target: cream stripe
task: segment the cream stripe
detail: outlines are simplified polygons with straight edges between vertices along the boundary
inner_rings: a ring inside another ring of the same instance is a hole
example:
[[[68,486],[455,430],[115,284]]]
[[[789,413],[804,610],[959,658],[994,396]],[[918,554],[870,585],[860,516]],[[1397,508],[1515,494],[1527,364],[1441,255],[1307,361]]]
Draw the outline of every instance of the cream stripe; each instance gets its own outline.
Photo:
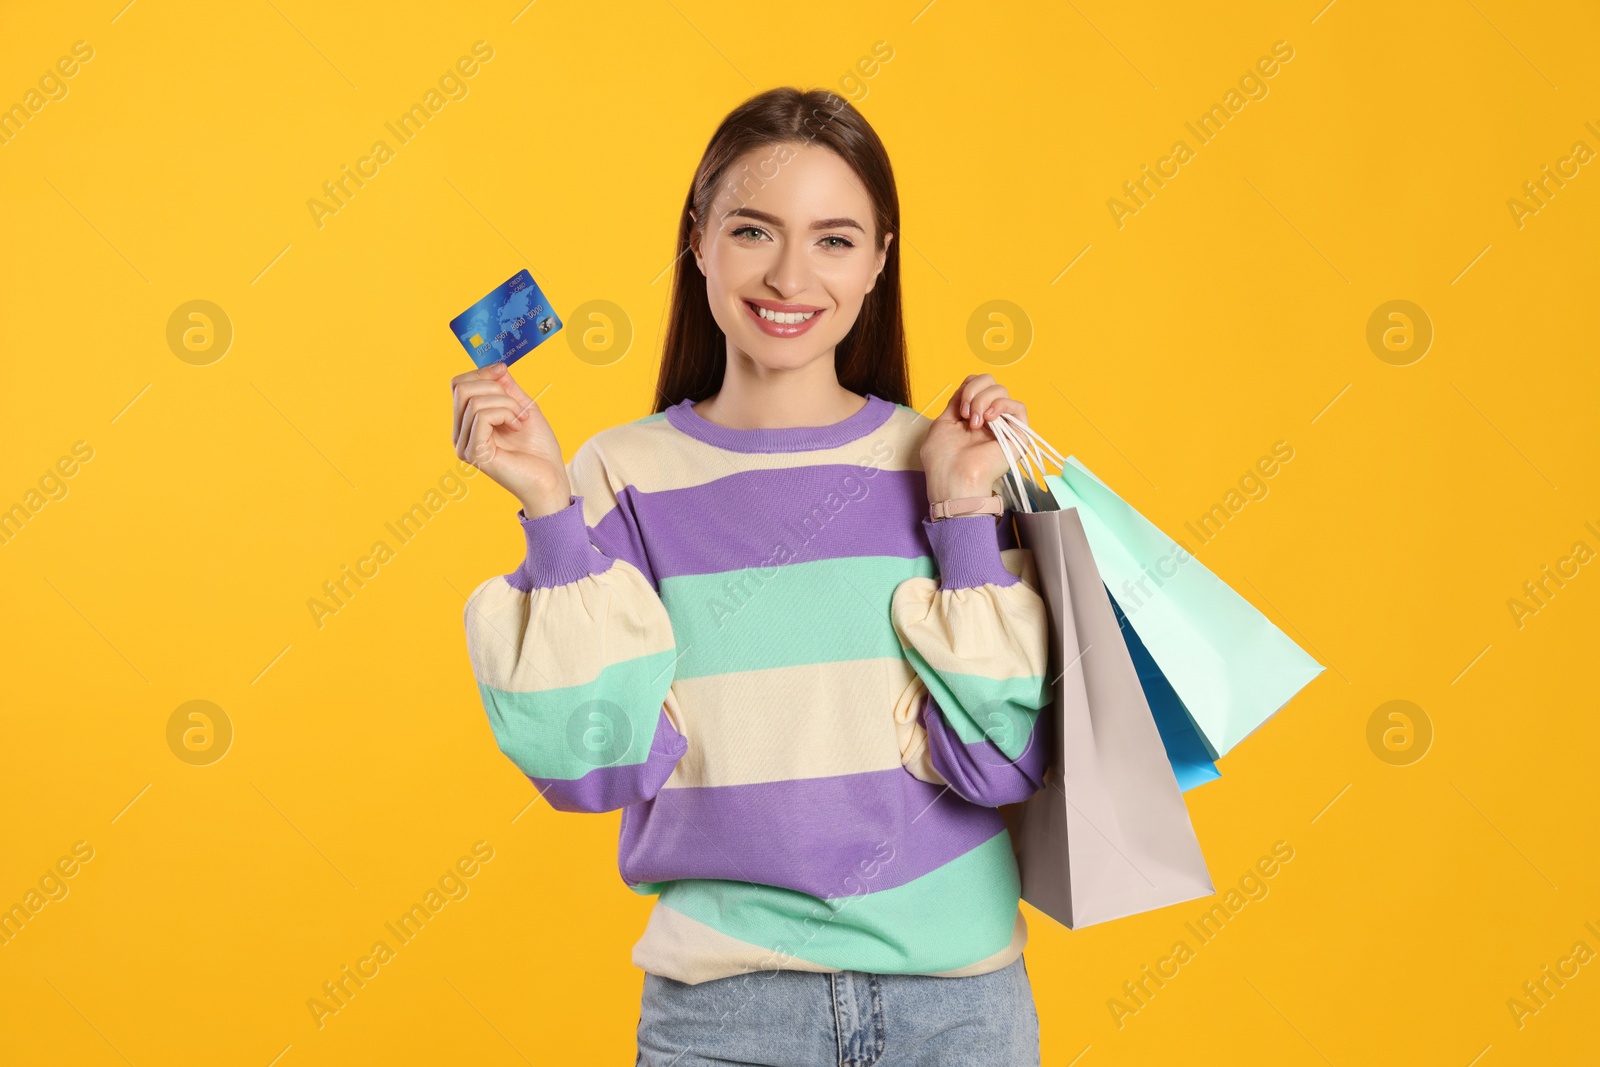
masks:
[[[897,407],[881,427],[857,440],[830,449],[773,453],[742,453],[721,449],[684,434],[664,418],[627,423],[599,431],[584,447],[594,446],[595,458],[582,463],[575,455],[574,466],[606,463],[605,456],[625,457],[625,462],[611,463],[609,480],[614,493],[622,488],[615,477],[625,465],[625,482],[641,492],[657,492],[700,485],[736,472],[829,464],[850,464],[888,471],[921,470],[920,446],[932,421],[911,410]],[[604,505],[591,521],[586,500],[586,519],[591,525],[610,508]],[[592,481],[595,475],[587,469],[581,473]]]
[[[475,589],[465,608],[469,658],[477,680],[506,692],[545,691],[593,682],[608,665],[672,649],[675,641],[667,610],[645,577],[630,563],[620,560],[603,573],[564,585],[525,594],[509,585],[503,577],[490,578]]]
[[[675,723],[688,738],[688,749],[663,788],[737,785],[832,776],[899,768],[902,750],[912,751],[919,740],[902,720],[913,716],[925,688],[906,659],[894,657],[775,668],[677,680],[673,686]]]
[[[903,645],[916,648],[936,672],[982,676],[996,680],[1045,674],[1047,646],[1036,638],[1048,625],[1045,604],[1038,591],[1037,571],[1031,550],[1018,548],[1001,551],[1001,561],[1007,570],[1021,579],[1018,584],[1002,587],[989,585],[944,591],[936,578],[911,577],[897,585],[891,601],[892,618]],[[986,601],[992,606],[971,602]]]
[[[602,431],[583,444],[566,465],[572,494],[582,498],[582,508],[585,525],[592,529],[608,514],[617,507],[617,496],[625,487],[624,481],[610,470],[599,448],[599,439],[609,431]]]
[[[838,969],[774,951],[734,938],[657,902],[651,913],[644,932],[632,949],[632,962],[644,971],[690,984],[751,972],[769,972],[776,968],[821,973],[837,973]],[[928,974],[935,977],[962,977],[993,972],[1010,965],[1023,953],[1028,937],[1028,926],[1019,907],[1010,944],[990,956],[963,967]]]
[[[643,934],[633,947],[632,962],[647,972],[690,984],[750,972],[769,972],[776,968],[834,974],[839,969],[791,956],[737,939],[663,905],[658,902],[652,911]]]

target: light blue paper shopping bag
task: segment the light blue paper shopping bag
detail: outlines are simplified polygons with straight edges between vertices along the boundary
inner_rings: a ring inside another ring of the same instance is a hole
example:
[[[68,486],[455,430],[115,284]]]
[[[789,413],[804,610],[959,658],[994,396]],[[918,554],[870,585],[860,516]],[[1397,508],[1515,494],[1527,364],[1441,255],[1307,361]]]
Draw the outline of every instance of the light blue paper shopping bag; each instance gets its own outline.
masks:
[[[1134,664],[1180,790],[1185,791],[1221,777],[1204,739],[1170,683],[1160,670],[1107,587],[1107,592],[1124,640]]]
[[[1123,500],[1074,457],[1067,456],[1060,475],[1046,475],[1046,485],[1061,508],[1077,508],[1102,577],[1115,602],[1202,735],[1213,759],[1225,754],[1266,721],[1325,669],[1252,605]]]

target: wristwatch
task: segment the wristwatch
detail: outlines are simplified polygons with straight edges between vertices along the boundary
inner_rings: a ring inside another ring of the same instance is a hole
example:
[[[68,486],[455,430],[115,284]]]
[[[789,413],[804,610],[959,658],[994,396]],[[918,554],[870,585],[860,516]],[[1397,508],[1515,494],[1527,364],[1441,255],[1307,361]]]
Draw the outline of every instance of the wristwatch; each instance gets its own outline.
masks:
[[[936,522],[948,518],[978,515],[992,515],[998,517],[1003,515],[1004,506],[1002,498],[997,494],[991,494],[987,496],[955,498],[930,503],[930,520]]]

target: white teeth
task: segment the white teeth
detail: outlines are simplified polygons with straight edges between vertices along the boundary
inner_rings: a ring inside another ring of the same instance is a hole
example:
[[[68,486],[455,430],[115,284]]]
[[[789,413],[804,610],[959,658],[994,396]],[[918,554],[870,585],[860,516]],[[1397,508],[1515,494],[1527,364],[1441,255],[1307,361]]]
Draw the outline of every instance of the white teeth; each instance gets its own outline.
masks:
[[[789,313],[775,312],[758,305],[753,305],[761,317],[778,324],[792,325],[802,323],[813,317],[816,312],[798,313]]]

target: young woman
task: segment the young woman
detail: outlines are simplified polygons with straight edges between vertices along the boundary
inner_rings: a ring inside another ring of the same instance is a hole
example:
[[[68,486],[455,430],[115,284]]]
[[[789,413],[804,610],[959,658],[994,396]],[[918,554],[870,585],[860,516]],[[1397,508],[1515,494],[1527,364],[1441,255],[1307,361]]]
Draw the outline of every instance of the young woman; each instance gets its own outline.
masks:
[[[518,498],[527,554],[518,569],[477,586],[464,613],[471,661],[498,746],[560,811],[622,811],[618,870],[631,890],[659,898],[632,958],[646,972],[637,1035],[640,1065],[1037,1064],[1038,1020],[1022,954],[1026,939],[1013,846],[998,808],[1040,788],[1047,752],[1034,727],[1046,702],[1047,619],[1029,552],[1016,546],[996,491],[1008,464],[987,422],[1027,410],[987,373],[966,377],[932,421],[910,408],[900,295],[898,198],[887,153],[861,114],[831,93],[784,88],[759,94],[729,114],[711,139],[691,185],[678,230],[678,264],[654,413],[595,434],[565,463],[548,421],[502,364],[453,379],[455,449]]]

